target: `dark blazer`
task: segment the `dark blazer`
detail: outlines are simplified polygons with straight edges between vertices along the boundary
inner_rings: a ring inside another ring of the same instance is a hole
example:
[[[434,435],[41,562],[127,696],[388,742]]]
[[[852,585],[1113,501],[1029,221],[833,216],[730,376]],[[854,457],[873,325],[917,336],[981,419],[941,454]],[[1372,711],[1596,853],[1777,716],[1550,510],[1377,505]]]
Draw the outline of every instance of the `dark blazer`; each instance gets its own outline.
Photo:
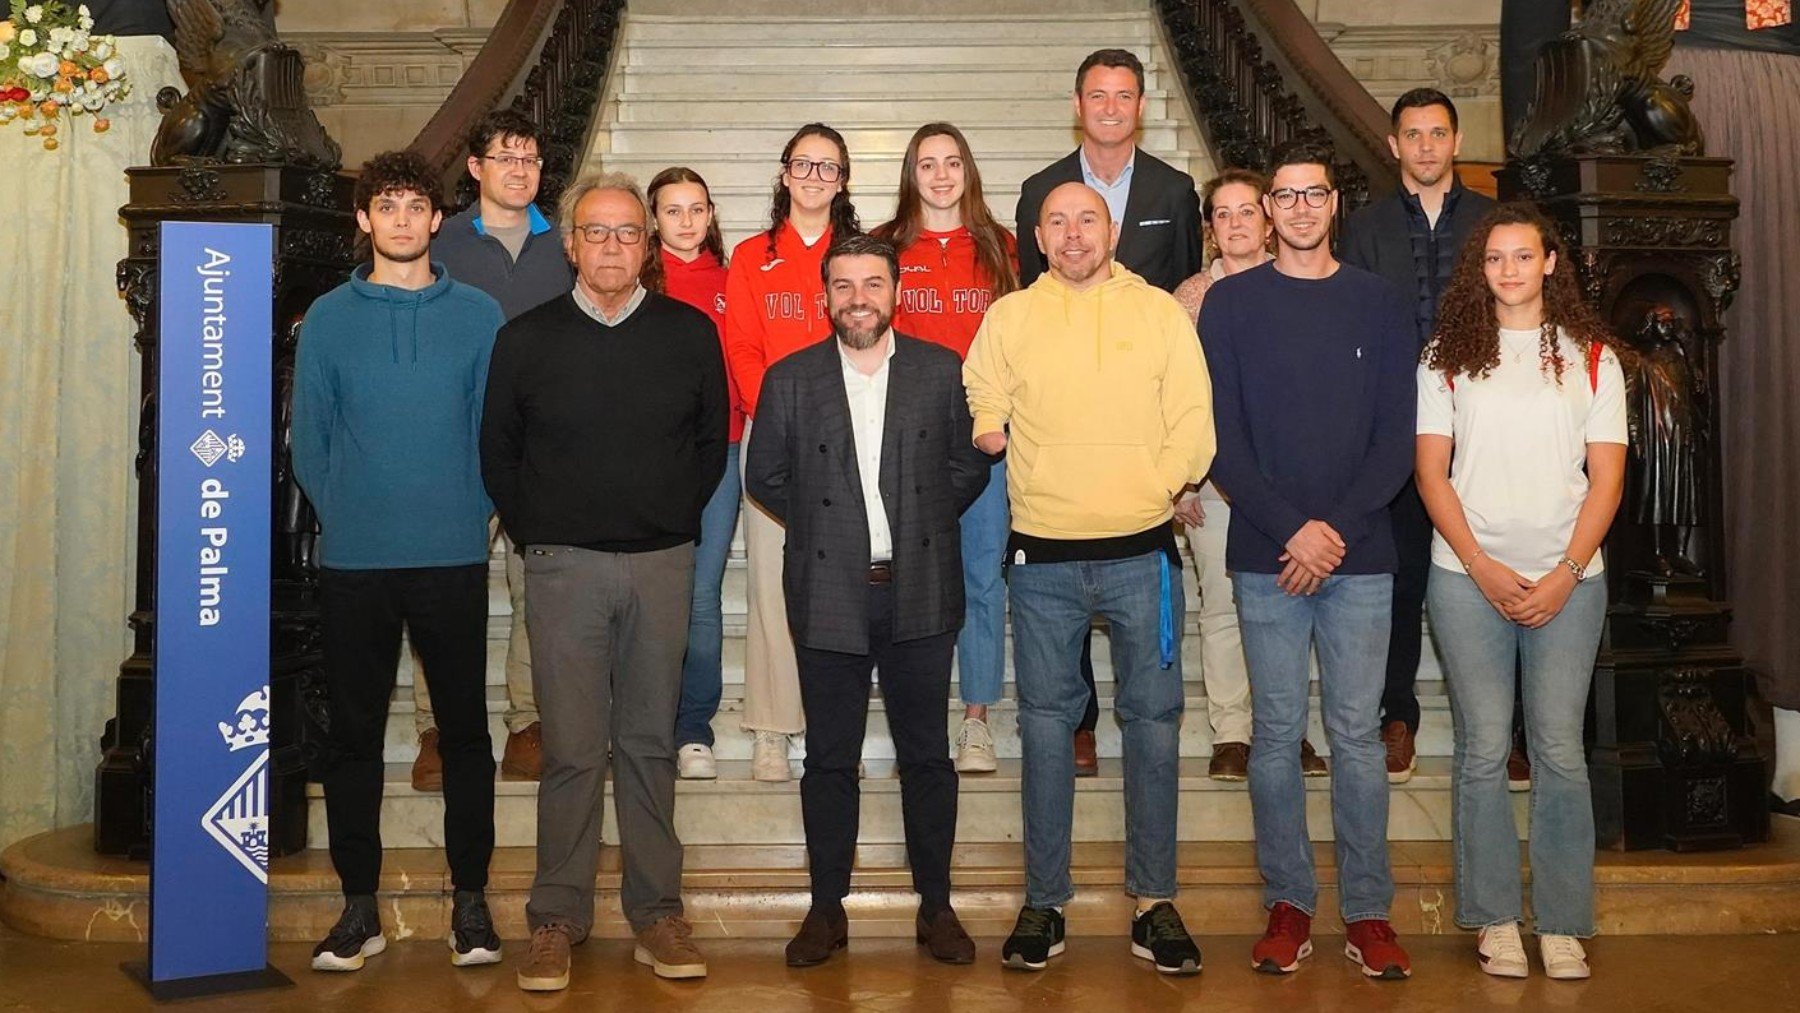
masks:
[[[1202,247],[1199,202],[1194,178],[1138,148],[1115,260],[1154,286],[1170,292],[1201,269]],[[1035,230],[1041,205],[1051,190],[1067,182],[1083,182],[1078,149],[1028,178],[1022,186],[1016,217],[1021,285],[1030,285],[1048,266],[1036,243]]]
[[[783,581],[790,627],[796,642],[809,648],[855,654],[869,653],[867,593],[870,545],[853,431],[835,336],[795,352],[772,366],[765,377],[746,467],[746,492],[786,526]],[[965,607],[958,519],[987,484],[990,460],[971,444],[972,425],[957,354],[945,348],[897,334],[889,377],[879,482],[893,540],[894,641],[905,641],[954,631],[962,625]]]
[[[1407,202],[1413,199],[1403,191],[1398,191],[1371,203],[1349,216],[1338,254],[1344,262],[1381,276],[1406,294],[1409,307],[1418,307],[1421,344],[1427,339],[1435,317],[1435,304],[1419,274],[1408,217]],[[1480,220],[1496,206],[1493,199],[1453,182],[1454,202],[1448,206],[1448,227],[1452,248],[1440,251],[1438,295],[1446,287],[1461,249]],[[1433,301],[1432,307],[1424,307],[1426,301]]]

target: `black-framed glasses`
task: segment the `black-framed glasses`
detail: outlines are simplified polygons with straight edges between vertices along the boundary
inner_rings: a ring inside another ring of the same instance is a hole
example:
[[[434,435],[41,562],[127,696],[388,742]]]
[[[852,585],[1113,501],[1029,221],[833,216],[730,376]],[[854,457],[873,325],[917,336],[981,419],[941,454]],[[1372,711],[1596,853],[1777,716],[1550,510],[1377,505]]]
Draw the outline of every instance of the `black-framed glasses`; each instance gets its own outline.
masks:
[[[817,178],[823,182],[837,182],[844,174],[844,167],[833,161],[816,161],[807,158],[795,157],[783,163],[788,173],[795,179],[806,179],[817,173]]]
[[[1284,210],[1293,208],[1303,195],[1307,205],[1313,208],[1321,208],[1325,206],[1332,192],[1332,188],[1314,185],[1303,189],[1284,188],[1271,191],[1269,195],[1275,206]]]
[[[608,238],[616,238],[621,245],[628,246],[636,245],[642,241],[647,231],[645,227],[631,224],[612,226],[602,224],[576,225],[573,230],[578,232],[587,243],[598,245],[606,242]]]
[[[479,156],[482,160],[492,162],[506,169],[522,168],[527,169],[542,169],[545,160],[540,156],[521,156],[509,154],[499,154],[497,155],[485,155]]]

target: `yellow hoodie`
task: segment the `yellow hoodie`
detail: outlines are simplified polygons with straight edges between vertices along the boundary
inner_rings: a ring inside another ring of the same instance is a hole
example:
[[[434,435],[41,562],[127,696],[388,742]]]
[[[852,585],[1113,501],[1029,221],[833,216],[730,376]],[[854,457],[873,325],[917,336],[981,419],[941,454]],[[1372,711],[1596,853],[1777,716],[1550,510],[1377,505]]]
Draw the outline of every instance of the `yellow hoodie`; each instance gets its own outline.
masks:
[[[1009,427],[1007,479],[1014,531],[1050,539],[1092,539],[1138,534],[1170,519],[1175,495],[1206,472],[1216,451],[1210,382],[1193,324],[1173,298],[1114,261],[1106,281],[1079,292],[1046,272],[1028,288],[997,300],[988,311],[965,361],[964,376],[976,436]]]

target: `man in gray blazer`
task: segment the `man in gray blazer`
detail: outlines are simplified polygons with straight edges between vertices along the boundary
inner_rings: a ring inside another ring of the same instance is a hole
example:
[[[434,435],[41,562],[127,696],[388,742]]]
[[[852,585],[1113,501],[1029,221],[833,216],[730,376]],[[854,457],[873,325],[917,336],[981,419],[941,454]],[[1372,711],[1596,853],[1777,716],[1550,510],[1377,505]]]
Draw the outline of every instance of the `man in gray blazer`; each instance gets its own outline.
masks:
[[[789,966],[818,965],[848,943],[843,902],[849,890],[859,819],[858,764],[866,725],[871,671],[877,669],[899,768],[908,856],[920,902],[916,936],[934,958],[951,963],[972,963],[975,948],[950,907],[949,869],[956,820],[957,776],[950,759],[946,720],[953,647],[965,611],[958,519],[986,485],[990,461],[968,443],[971,426],[958,356],[947,349],[897,334],[890,327],[898,290],[899,258],[891,243],[854,235],[835,241],[822,266],[834,335],[773,365],[766,376],[746,468],[746,490],[786,527],[784,588],[807,726],[801,795],[812,891],[812,908],[785,953]]]

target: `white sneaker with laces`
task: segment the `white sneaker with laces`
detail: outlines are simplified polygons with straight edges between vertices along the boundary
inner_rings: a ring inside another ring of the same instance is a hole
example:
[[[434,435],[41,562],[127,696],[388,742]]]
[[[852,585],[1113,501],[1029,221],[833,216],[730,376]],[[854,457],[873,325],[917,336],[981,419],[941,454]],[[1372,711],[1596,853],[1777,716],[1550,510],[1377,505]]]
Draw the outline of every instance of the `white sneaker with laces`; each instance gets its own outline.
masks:
[[[1540,935],[1540,949],[1547,976],[1555,980],[1582,980],[1591,977],[1591,969],[1587,961],[1585,950],[1577,937],[1565,935]]]
[[[789,763],[789,739],[786,733],[759,731],[755,733],[752,763],[752,775],[755,780],[766,782],[785,782],[791,780],[791,771]]]
[[[986,721],[978,718],[965,718],[961,725],[957,739],[956,770],[961,773],[987,773],[997,771],[997,757],[991,731]]]
[[[1526,978],[1529,974],[1529,965],[1518,924],[1510,922],[1484,927],[1478,935],[1478,960],[1481,970],[1492,976],[1507,978]]]
[[[681,747],[678,752],[677,763],[678,776],[683,779],[717,779],[717,769],[714,755],[710,747],[701,743],[690,743]]]

